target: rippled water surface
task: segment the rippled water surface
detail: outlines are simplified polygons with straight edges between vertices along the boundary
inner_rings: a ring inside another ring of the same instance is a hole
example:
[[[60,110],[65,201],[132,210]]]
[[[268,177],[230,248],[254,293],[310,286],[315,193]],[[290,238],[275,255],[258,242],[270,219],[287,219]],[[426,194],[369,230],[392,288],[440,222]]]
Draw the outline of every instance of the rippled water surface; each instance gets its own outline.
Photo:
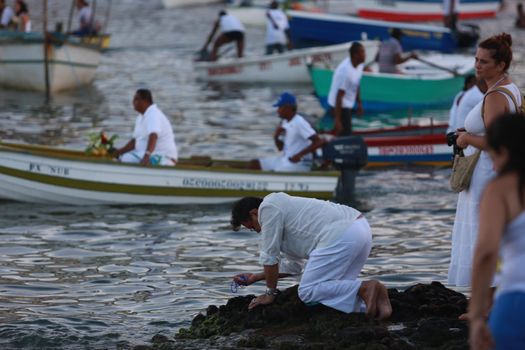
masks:
[[[80,207],[35,205],[0,201],[0,348],[122,348],[147,342],[156,332],[173,335],[178,328],[189,325],[192,317],[210,304],[223,304],[231,295],[229,280],[235,272],[258,270],[258,235],[251,232],[232,232],[229,227],[229,206],[202,206]],[[88,132],[102,130],[121,135],[120,144],[130,136],[135,115],[130,103],[134,90],[140,86],[152,89],[156,101],[173,123],[182,156],[194,154],[247,159],[273,152],[272,134],[277,118],[271,104],[283,89],[297,93],[301,111],[311,116],[320,115],[321,111],[308,86],[264,85],[215,85],[195,82],[190,59],[204,41],[219,7],[163,10],[160,1],[114,0],[109,28],[113,35],[111,49],[104,55],[93,86],[54,97],[48,104],[41,94],[0,90],[0,137],[5,140],[46,144],[83,149]],[[356,207],[365,211],[373,229],[374,248],[362,275],[378,278],[389,286],[401,288],[417,282],[445,281],[450,249],[450,235],[457,197],[448,190],[446,169],[396,169],[361,173],[358,178]],[[512,70],[513,77],[523,87],[525,83],[523,61],[524,35],[511,28],[515,1],[508,1],[508,8],[495,20],[479,22],[485,35],[505,30],[513,32],[517,64]],[[411,113],[413,121],[446,120],[447,110],[365,116],[357,126],[376,126],[404,123]],[[263,33],[250,27],[247,34],[247,50],[250,54],[263,52]],[[64,20],[69,12],[63,1],[51,0],[51,15]],[[238,291],[242,294],[262,292],[263,286],[257,285]],[[104,12],[104,1],[98,0],[100,11]],[[291,286],[296,281],[286,281],[281,286]],[[39,1],[28,1],[35,10]]]

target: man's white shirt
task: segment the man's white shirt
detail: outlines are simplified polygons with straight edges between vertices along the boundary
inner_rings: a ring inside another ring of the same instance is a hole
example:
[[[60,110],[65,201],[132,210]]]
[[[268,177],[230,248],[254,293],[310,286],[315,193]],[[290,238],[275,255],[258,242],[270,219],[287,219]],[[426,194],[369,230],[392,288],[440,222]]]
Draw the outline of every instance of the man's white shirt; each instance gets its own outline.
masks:
[[[342,103],[342,107],[350,109],[354,107],[361,78],[363,73],[364,65],[363,63],[354,68],[349,58],[345,58],[338,66],[334,72],[328,98],[328,102],[331,107],[335,107],[337,95],[339,90],[344,90],[345,92]]]
[[[12,9],[8,6],[5,6],[2,13],[0,21],[0,24],[4,26],[5,27],[7,27],[13,18],[14,17],[14,13]]]
[[[146,151],[150,134],[156,133],[158,137],[156,145],[153,153],[165,156],[177,160],[178,158],[178,153],[175,141],[175,138],[171,124],[167,118],[159,108],[155,104],[151,104],[145,112],[144,115],[140,114],[137,116],[133,135],[135,142],[135,150],[140,153]]]
[[[235,17],[231,15],[227,14],[219,17],[220,32],[223,33],[235,31],[245,32],[245,29],[241,22]]]
[[[289,23],[286,14],[282,10],[278,9],[271,9],[266,13],[274,20],[272,21],[268,18],[266,19],[267,23],[266,34],[266,44],[287,44],[287,39],[285,31],[289,29]],[[275,28],[273,23],[274,21],[278,28]]]
[[[297,114],[289,121],[285,120],[282,121],[281,126],[285,129],[283,152],[284,155],[287,159],[295,155],[310,145],[312,140],[308,139],[317,133],[315,131],[312,127],[301,115]],[[308,160],[312,159],[312,154],[307,154],[301,159]]]

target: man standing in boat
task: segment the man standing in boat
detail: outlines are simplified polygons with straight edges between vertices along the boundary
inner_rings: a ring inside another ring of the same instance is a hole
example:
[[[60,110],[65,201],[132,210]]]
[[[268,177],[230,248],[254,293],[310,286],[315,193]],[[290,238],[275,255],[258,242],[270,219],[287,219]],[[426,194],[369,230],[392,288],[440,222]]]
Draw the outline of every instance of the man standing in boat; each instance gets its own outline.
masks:
[[[277,112],[280,118],[282,119],[274,133],[274,141],[278,150],[283,152],[281,155],[253,160],[249,167],[253,169],[261,169],[267,171],[298,172],[303,172],[310,171],[313,160],[313,156],[312,152],[323,145],[323,142],[315,131],[311,126],[302,116],[297,113],[297,104],[295,96],[285,91],[273,106],[278,108]]]
[[[235,231],[243,226],[261,234],[260,254],[259,261],[264,267],[263,273],[245,273],[234,276],[234,282],[240,285],[249,285],[262,280],[266,281],[266,293],[253,299],[249,305],[249,309],[259,306],[273,303],[278,295],[277,284],[279,278],[302,274],[298,290],[298,296],[304,303],[319,303],[346,313],[357,312],[366,312],[369,316],[379,319],[385,319],[391,316],[392,310],[387,290],[383,284],[376,280],[360,281],[358,278],[371,250],[372,236],[370,227],[365,217],[357,210],[348,206],[315,199],[290,196],[284,193],[273,193],[263,198],[246,197],[235,203],[232,209],[231,223]]]
[[[358,42],[353,42],[349,50],[349,57],[344,59],[338,66],[335,71],[332,80],[328,97],[329,113],[334,118],[334,131],[337,136],[347,136],[351,134],[352,130],[352,109],[357,106],[356,115],[362,115],[363,109],[360,97],[360,91],[359,87],[364,67],[366,56],[365,50],[362,44]]]
[[[400,74],[401,72],[397,69],[397,65],[405,62],[411,59],[416,59],[418,58],[417,54],[413,53],[403,57],[403,52],[401,44],[402,31],[398,28],[393,28],[390,32],[390,36],[391,36],[388,40],[384,40],[380,45],[376,59],[378,63],[380,73],[387,73]]]
[[[133,134],[133,138],[123,147],[114,152],[114,156],[123,162],[130,163],[139,163],[143,165],[157,165],[172,166],[176,164],[178,157],[178,153],[175,141],[175,137],[170,122],[161,110],[154,104],[151,92],[146,89],[140,89],[136,91],[133,100],[133,105],[135,110],[140,113],[137,117]]]
[[[286,14],[280,9],[277,1],[272,1],[269,9],[266,14],[267,19],[266,40],[266,54],[269,55],[276,51],[279,53],[283,53],[286,47],[291,50],[291,43],[289,35],[289,23]]]
[[[200,52],[206,52],[208,46],[212,40],[217,30],[220,29],[220,34],[215,41],[213,47],[212,52],[210,56],[210,60],[213,61],[217,60],[218,56],[217,56],[219,48],[223,45],[235,41],[237,48],[237,57],[243,57],[244,43],[244,35],[245,29],[241,22],[235,17],[229,14],[224,10],[219,12],[219,16],[215,23],[213,28],[208,37],[206,42]]]

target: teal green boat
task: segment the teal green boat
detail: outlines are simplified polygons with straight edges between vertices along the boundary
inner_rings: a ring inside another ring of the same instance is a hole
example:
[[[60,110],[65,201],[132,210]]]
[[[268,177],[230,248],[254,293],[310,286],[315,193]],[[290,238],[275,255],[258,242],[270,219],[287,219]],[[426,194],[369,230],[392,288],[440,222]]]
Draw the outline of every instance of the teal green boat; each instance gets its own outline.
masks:
[[[396,109],[413,109],[443,107],[451,104],[455,95],[462,89],[465,75],[472,72],[474,68],[474,60],[472,56],[435,54],[427,57],[422,61],[416,60],[410,60],[399,66],[400,74],[391,74],[374,72],[375,67],[371,67],[372,72],[364,72],[361,82],[361,98],[366,112],[375,112],[388,111]],[[327,99],[334,70],[314,65],[309,69],[315,92],[324,108],[328,108]],[[440,65],[432,63],[438,61]]]

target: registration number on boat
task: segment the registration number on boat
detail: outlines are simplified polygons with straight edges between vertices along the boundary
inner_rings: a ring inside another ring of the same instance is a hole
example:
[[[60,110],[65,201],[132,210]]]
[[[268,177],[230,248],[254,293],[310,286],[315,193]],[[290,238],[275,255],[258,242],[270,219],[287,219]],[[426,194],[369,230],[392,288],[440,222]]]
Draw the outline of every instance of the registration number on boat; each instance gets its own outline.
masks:
[[[65,167],[55,166],[30,162],[29,165],[29,171],[34,172],[47,174],[54,175],[69,176],[70,170],[69,168]]]

